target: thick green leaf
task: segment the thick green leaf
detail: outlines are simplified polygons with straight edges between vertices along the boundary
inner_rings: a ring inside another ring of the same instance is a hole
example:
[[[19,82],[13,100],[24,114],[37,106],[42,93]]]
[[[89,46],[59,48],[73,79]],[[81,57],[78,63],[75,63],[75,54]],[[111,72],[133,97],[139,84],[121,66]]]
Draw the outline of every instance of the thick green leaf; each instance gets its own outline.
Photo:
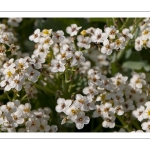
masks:
[[[145,62],[140,61],[142,62],[132,61],[127,61],[123,63],[122,67],[125,68],[133,69],[138,70],[143,69],[141,68],[145,66]]]

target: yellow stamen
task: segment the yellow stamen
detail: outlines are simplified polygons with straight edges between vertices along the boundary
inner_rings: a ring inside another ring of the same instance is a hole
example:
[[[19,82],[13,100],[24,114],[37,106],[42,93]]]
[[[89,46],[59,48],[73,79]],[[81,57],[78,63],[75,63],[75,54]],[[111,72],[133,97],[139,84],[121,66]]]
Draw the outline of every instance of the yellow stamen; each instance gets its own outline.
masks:
[[[84,36],[87,34],[86,31],[87,30],[82,30],[80,34]]]
[[[10,78],[12,75],[13,75],[11,71],[8,71],[7,74]]]

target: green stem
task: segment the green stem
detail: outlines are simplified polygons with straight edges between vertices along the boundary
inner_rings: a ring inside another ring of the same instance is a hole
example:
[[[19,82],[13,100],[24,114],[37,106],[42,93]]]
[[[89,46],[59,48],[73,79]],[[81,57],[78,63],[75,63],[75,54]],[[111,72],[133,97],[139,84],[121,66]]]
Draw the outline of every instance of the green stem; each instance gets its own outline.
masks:
[[[51,94],[55,96],[55,92],[51,90],[46,88],[43,86],[39,85],[35,83],[32,84],[36,87],[36,88],[41,90],[47,93]]]
[[[69,78],[68,71],[66,68],[65,75],[65,82],[68,83],[71,81],[67,78]]]
[[[96,127],[94,131],[93,129],[93,132],[97,132],[98,131],[102,128],[102,124],[100,122],[99,126]]]
[[[73,41],[76,52],[77,51],[77,47],[74,41]]]
[[[141,130],[141,128],[138,123],[138,122],[134,120],[131,122],[137,130]]]
[[[127,21],[128,23],[129,18],[127,18],[124,23],[120,29],[121,31],[125,26],[126,28]]]
[[[142,22],[144,18],[139,18],[136,22],[134,27],[131,33],[133,34],[141,22],[141,20]]]
[[[122,123],[124,127],[122,128],[124,128],[130,132],[132,131],[132,130],[124,120],[121,116],[116,115],[117,119]]]
[[[10,97],[7,92],[5,92],[7,97],[9,100],[10,101],[12,101]]]
[[[112,18],[114,24],[115,26],[115,18]]]
[[[23,96],[21,100],[22,102],[27,96],[27,94]]]

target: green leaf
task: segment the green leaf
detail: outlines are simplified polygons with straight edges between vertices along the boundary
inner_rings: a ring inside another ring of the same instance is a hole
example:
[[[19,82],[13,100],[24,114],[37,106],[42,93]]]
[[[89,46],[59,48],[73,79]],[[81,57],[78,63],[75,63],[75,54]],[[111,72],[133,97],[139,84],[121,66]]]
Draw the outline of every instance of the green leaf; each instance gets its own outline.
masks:
[[[141,68],[145,66],[145,62],[129,61],[127,61],[123,63],[122,67],[125,68],[133,69],[138,70],[143,69]]]
[[[115,75],[118,71],[119,73],[119,68],[115,62],[111,63],[111,69],[110,67],[111,72],[109,72],[113,75]]]
[[[144,70],[148,72],[149,70],[150,72],[150,65],[145,65],[144,68]]]

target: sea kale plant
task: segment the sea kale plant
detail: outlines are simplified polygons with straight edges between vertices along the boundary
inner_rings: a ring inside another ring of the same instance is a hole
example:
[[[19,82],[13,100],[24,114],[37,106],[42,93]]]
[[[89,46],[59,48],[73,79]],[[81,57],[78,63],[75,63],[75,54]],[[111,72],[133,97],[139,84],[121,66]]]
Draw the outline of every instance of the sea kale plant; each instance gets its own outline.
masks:
[[[0,85],[1,89],[0,102],[0,132],[77,132],[81,131],[96,132],[150,132],[150,126],[150,56],[150,18],[108,18],[72,19],[70,25],[68,19],[37,19],[7,18],[1,19],[0,28]],[[81,26],[84,19],[86,21],[86,25]]]

